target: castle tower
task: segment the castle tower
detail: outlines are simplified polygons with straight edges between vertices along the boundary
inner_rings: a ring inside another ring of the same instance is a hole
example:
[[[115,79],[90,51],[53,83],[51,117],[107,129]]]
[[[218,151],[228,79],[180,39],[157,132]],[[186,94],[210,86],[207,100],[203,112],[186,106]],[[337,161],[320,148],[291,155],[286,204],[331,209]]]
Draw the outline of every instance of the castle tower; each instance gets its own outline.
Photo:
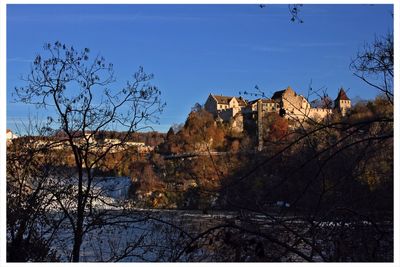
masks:
[[[336,109],[341,112],[342,116],[344,116],[351,107],[351,100],[347,97],[346,93],[342,87],[339,92],[337,97],[334,102],[335,102],[335,109]]]

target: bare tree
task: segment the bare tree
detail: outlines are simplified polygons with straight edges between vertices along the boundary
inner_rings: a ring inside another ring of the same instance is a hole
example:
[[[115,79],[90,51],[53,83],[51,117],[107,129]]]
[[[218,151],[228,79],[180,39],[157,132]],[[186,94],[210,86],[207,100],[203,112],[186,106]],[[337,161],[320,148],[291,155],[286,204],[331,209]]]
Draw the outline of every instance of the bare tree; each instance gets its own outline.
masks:
[[[84,236],[98,223],[101,222],[93,208],[98,195],[93,190],[95,182],[93,171],[102,159],[115,147],[121,147],[133,132],[145,127],[147,123],[157,121],[157,116],[163,109],[164,105],[160,98],[160,90],[149,83],[153,75],[145,73],[142,67],[133,75],[133,80],[127,82],[125,87],[118,89],[110,89],[115,81],[113,69],[113,65],[99,55],[91,57],[88,47],[81,51],[57,41],[53,44],[45,44],[44,48],[45,52],[36,56],[30,74],[23,78],[28,85],[15,89],[15,96],[17,101],[27,104],[32,104],[39,108],[52,110],[47,119],[46,128],[50,130],[58,129],[60,133],[57,143],[64,145],[65,150],[72,153],[74,161],[74,177],[76,181],[65,181],[59,184],[59,188],[68,189],[52,193],[60,208],[67,218],[73,233],[73,246],[71,260],[75,262],[80,261],[80,250]],[[95,136],[104,130],[117,129],[124,131],[124,135],[118,144],[101,143],[95,142]]]
[[[393,257],[393,216],[393,106],[389,104],[390,98],[384,99],[378,96],[375,101],[355,107],[346,115],[334,114],[325,120],[317,121],[304,113],[304,120],[297,120],[298,127],[288,132],[285,142],[279,144],[269,143],[268,150],[258,154],[250,159],[243,157],[244,167],[236,173],[226,176],[219,191],[222,207],[235,210],[233,217],[220,222],[214,219],[214,224],[192,236],[174,260],[178,261],[187,259],[185,255],[198,255],[198,260],[247,261],[391,261]],[[325,92],[319,95],[319,89],[316,93],[321,97],[322,107],[330,106],[330,102]],[[198,193],[211,195],[214,191],[201,188]],[[218,164],[213,166],[218,174],[223,166]],[[281,208],[273,206],[281,199]],[[198,164],[204,165],[204,161],[199,160]],[[284,205],[290,202],[290,207]],[[214,254],[209,251],[219,251]],[[253,95],[261,95],[257,92]]]
[[[54,200],[49,193],[49,175],[55,173],[54,157],[45,156],[50,147],[37,147],[35,138],[29,137],[21,137],[7,144],[7,234],[8,238],[7,245],[7,261],[15,262],[32,261],[54,261],[58,260],[56,252],[50,248],[56,232],[65,218],[64,216],[54,216],[51,212],[51,204]]]
[[[394,58],[393,35],[390,33],[383,37],[376,37],[374,42],[371,44],[365,44],[363,50],[359,51],[356,56],[352,61],[349,68],[353,71],[354,75],[358,77],[367,84],[383,93],[392,105],[393,103],[393,88],[394,66]]]
[[[293,22],[304,23],[304,22],[301,18],[299,14],[303,5],[304,4],[288,4],[288,9],[291,16],[291,22]],[[262,4],[260,4],[259,6],[260,8],[264,8],[268,5]]]

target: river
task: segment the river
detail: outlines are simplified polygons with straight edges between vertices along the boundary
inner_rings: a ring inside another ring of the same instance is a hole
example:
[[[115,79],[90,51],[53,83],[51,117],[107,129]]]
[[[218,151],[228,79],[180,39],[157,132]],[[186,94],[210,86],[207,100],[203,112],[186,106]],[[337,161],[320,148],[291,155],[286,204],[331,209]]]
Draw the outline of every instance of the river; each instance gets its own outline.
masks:
[[[135,209],[128,212],[117,210],[107,211],[103,217],[105,225],[91,229],[85,236],[81,249],[81,262],[120,262],[159,262],[182,261],[258,261],[263,259],[267,261],[323,261],[330,259],[330,255],[335,253],[336,235],[328,234],[337,231],[342,231],[342,239],[346,238],[343,233],[352,234],[357,229],[354,233],[354,247],[361,242],[358,238],[360,228],[370,233],[375,226],[366,221],[345,223],[332,221],[307,222],[301,218],[293,216],[275,217],[271,218],[258,214],[249,214],[245,215],[236,212],[222,211],[213,211],[209,214],[204,214],[200,211],[182,210],[155,210]],[[57,234],[55,240],[52,244],[52,248],[57,251],[61,261],[69,261],[72,247],[72,232],[65,221],[64,227]],[[386,237],[380,239],[382,243],[378,252],[383,253],[382,257],[383,261],[393,261],[393,227],[390,222],[382,222],[380,227],[386,231]],[[256,246],[261,244],[265,251],[264,258],[255,257]],[[312,225],[316,226],[312,235],[309,229]],[[227,234],[232,234],[231,240],[226,239]],[[349,261],[354,259],[347,255]],[[209,233],[199,238],[203,233]]]

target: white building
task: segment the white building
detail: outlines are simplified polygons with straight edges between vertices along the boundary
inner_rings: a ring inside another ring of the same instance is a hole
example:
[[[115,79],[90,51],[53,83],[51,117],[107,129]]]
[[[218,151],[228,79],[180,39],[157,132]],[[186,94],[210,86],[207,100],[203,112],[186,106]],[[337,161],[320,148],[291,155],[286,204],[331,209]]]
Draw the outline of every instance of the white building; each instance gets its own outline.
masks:
[[[13,133],[10,129],[7,129],[6,132],[6,136],[7,144],[11,143],[13,139],[15,139],[19,137]]]
[[[242,111],[247,105],[247,101],[240,97],[234,97],[210,94],[204,106],[205,110],[211,113],[216,117],[220,117],[224,121],[228,121],[232,118],[238,113]]]

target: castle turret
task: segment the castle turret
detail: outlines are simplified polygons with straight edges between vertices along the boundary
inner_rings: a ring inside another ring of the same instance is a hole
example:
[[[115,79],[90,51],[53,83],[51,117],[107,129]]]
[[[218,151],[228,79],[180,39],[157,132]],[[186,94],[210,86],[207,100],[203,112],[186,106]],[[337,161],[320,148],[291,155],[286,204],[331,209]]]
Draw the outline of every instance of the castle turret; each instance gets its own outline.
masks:
[[[336,99],[335,100],[335,109],[336,109],[341,112],[342,115],[344,116],[351,107],[351,100],[347,97],[346,93],[343,88],[341,88]]]

